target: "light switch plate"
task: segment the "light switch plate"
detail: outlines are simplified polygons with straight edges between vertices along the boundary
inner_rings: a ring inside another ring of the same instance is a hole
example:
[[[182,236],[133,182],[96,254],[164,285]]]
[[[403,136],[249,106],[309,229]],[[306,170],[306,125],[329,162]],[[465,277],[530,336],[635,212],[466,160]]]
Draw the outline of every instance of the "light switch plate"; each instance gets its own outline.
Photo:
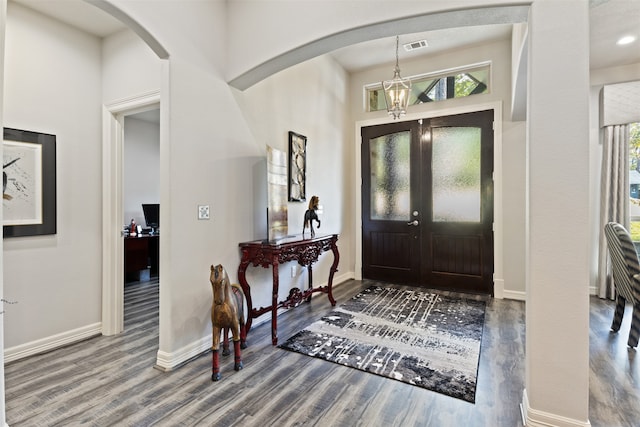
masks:
[[[209,205],[198,205],[198,219],[201,220],[206,220],[210,219],[210,210]]]

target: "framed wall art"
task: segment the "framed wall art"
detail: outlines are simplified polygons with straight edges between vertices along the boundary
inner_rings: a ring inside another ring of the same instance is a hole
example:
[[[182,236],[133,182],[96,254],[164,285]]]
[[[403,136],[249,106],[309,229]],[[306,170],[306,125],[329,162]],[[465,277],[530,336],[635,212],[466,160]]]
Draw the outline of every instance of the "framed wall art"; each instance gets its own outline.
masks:
[[[4,128],[3,149],[3,237],[17,237],[56,234],[56,137],[53,135],[8,128]]]
[[[306,201],[306,149],[307,139],[305,136],[289,131],[289,157],[288,180],[288,201]]]

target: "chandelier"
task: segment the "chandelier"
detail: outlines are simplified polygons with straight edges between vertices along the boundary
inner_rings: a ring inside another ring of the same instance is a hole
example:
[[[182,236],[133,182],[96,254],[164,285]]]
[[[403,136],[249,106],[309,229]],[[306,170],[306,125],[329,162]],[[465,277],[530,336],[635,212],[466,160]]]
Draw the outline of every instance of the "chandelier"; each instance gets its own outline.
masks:
[[[411,87],[411,83],[410,79],[403,79],[400,75],[400,69],[398,63],[398,56],[399,36],[396,36],[396,62],[393,79],[382,82],[383,90],[387,107],[388,114],[394,118],[394,120],[397,119],[406,114],[407,105]]]

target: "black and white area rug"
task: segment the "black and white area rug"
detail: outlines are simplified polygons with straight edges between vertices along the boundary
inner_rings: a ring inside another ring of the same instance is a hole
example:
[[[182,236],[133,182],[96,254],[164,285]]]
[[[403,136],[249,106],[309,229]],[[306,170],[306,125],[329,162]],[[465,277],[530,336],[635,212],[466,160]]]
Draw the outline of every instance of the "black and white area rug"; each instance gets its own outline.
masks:
[[[294,335],[279,347],[397,380],[470,402],[475,402],[476,382],[485,312],[485,301],[445,296],[425,291],[373,286],[363,291],[325,316]]]

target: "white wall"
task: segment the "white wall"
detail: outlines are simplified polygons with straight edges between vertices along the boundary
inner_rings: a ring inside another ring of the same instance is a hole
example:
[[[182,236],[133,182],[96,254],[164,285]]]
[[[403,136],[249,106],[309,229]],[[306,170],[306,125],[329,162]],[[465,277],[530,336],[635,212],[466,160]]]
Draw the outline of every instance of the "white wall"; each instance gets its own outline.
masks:
[[[288,130],[307,136],[307,202],[288,203],[289,234],[301,234],[303,226],[303,217],[311,195],[318,195],[324,212],[320,216],[322,223],[317,233],[339,233],[340,265],[334,283],[353,274],[354,260],[351,244],[353,237],[353,182],[350,172],[353,160],[353,149],[351,143],[344,135],[347,129],[348,83],[347,73],[330,56],[322,56],[282,71],[237,95],[252,132],[264,153],[266,144],[288,153]],[[247,275],[251,288],[254,307],[269,306],[271,300],[270,271],[250,268]],[[292,286],[306,286],[307,274],[305,269],[303,274],[295,261],[280,266],[280,295],[283,300]],[[313,276],[315,284],[326,283],[333,256],[329,253],[320,257],[319,262],[313,266]],[[291,279],[291,266],[296,267],[296,277]],[[267,315],[257,321],[268,320]]]
[[[4,114],[4,126],[54,134],[57,138],[57,235],[4,239],[4,297],[10,300],[17,300],[18,304],[10,306],[5,314],[5,347],[9,353],[25,343],[34,342],[44,345],[48,338],[59,334],[72,336],[84,333],[99,333],[101,317],[101,224],[102,218],[101,195],[101,72],[100,64],[101,46],[99,39],[56,22],[14,3],[9,3],[6,36]]]
[[[4,371],[5,359],[4,355],[5,329],[4,314],[0,318],[0,423],[6,425],[5,394],[5,378]],[[6,11],[7,5],[6,0],[0,2],[0,57],[5,58]],[[4,102],[0,102],[0,122],[4,123]],[[4,277],[4,256],[0,260],[0,277]],[[4,296],[4,280],[0,280],[0,296]],[[4,82],[4,66],[0,70],[0,81]],[[4,99],[4,83],[0,88],[0,99]],[[0,210],[0,219],[3,219],[3,212]],[[3,241],[0,246],[5,246]]]
[[[123,30],[104,39],[102,45],[102,90],[104,103],[108,104],[135,96],[159,90],[161,82],[161,67],[159,58],[152,51],[136,34],[129,30]]]
[[[588,426],[589,386],[589,334],[588,261],[590,196],[583,190],[589,179],[589,152],[587,145],[589,134],[589,10],[587,2],[570,1],[563,2],[535,1],[531,6],[528,68],[527,141],[527,275],[525,392],[523,400],[528,425],[561,425]],[[566,26],[566,19],[571,16],[572,25]],[[570,213],[570,219],[559,217],[564,213]]]
[[[297,109],[316,114],[317,102],[295,104],[285,111],[277,110],[261,124],[249,123],[253,111],[245,105],[252,100],[229,89],[222,76],[227,58],[226,44],[245,33],[246,25],[227,26],[226,2],[189,2],[188,9],[177,2],[132,2],[116,0],[112,1],[145,27],[163,43],[171,55],[161,96],[170,102],[171,114],[161,130],[161,203],[166,206],[168,233],[163,232],[162,255],[172,261],[161,266],[161,289],[160,354],[177,359],[183,350],[209,334],[208,310],[210,301],[207,267],[213,262],[237,266],[238,258],[237,242],[253,238],[253,212],[257,207],[250,198],[241,197],[254,183],[246,173],[262,156],[266,137],[285,140],[288,126],[298,124],[313,144],[315,131],[302,129],[307,124]],[[11,298],[12,290],[27,298],[28,315],[16,316],[20,323],[20,338],[34,336],[32,324],[45,313],[37,334],[54,324],[64,330],[95,321],[99,308],[99,286],[94,294],[92,284],[99,284],[99,245],[85,246],[84,241],[99,241],[100,151],[87,141],[100,140],[100,80],[94,81],[93,73],[100,62],[86,59],[98,54],[97,41],[52,23],[24,17],[11,5],[17,19],[8,23],[6,72],[5,123],[17,127],[33,126],[34,117],[43,128],[59,135],[59,198],[59,234],[54,237],[5,241],[5,296]],[[247,61],[233,64],[241,72],[265,58],[299,44],[301,37],[317,38],[336,29],[362,25],[361,13],[330,13],[337,21],[328,21],[286,2],[262,2],[268,9],[265,32],[257,45],[240,40],[241,49],[232,54]],[[535,367],[540,380],[534,384],[532,407],[576,418],[584,416],[584,386],[575,397],[566,395],[557,402],[569,400],[569,412],[540,397],[550,379],[584,347],[585,311],[582,304],[567,313],[561,310],[554,311],[555,326],[542,322],[533,345],[526,347],[531,360],[543,360],[550,350],[544,344],[556,345],[557,324],[579,324],[577,337],[562,345],[549,372]],[[32,66],[17,70],[9,63],[16,55],[15,44],[30,43],[33,38],[33,48],[55,46],[55,57],[45,62],[50,68]],[[571,252],[584,242],[573,240],[567,231],[550,235],[547,229],[538,239],[536,249],[548,246]],[[334,98],[320,98],[330,106],[314,118],[328,127],[340,121],[343,90],[336,90]],[[540,284],[540,273],[545,270],[554,285],[563,266],[556,263],[559,258],[534,265],[534,288]],[[549,224],[545,189],[538,186],[532,220]],[[547,62],[535,57],[531,67],[542,66],[549,75],[562,71],[554,62],[565,53],[551,46]],[[266,15],[250,7],[261,2],[240,2],[245,9],[234,17],[255,23]],[[529,132],[532,146],[547,147],[545,125],[538,122]],[[544,284],[530,304],[540,316],[547,302],[549,286]],[[213,221],[196,221],[196,206],[203,203],[213,205]],[[38,104],[42,94],[30,101],[31,88],[40,88],[62,108],[52,109],[50,104]],[[569,277],[570,286],[563,285],[561,301],[582,296]],[[443,3],[411,2],[411,11],[444,8]],[[577,206],[584,208],[584,196],[577,184],[568,189]],[[76,301],[83,302],[71,319],[59,314]],[[43,284],[66,283],[62,288],[42,287],[33,292],[32,278]],[[335,132],[315,134],[317,142],[346,131],[338,126]],[[529,104],[537,115],[546,108],[546,99]],[[20,29],[25,19],[39,21],[23,35]],[[544,20],[534,23],[533,33],[545,34]],[[278,122],[282,116],[282,125],[263,134],[267,122]],[[282,21],[301,25],[305,32],[292,32]],[[564,178],[562,168],[555,164],[550,176]],[[448,3],[448,7],[489,2],[469,1]],[[259,279],[254,288],[269,287],[269,278]],[[274,100],[279,93],[267,94],[256,88],[263,99]],[[296,81],[279,82],[272,88],[282,90]],[[579,112],[570,114],[574,125],[583,122]],[[332,196],[320,195],[328,213]],[[510,129],[514,141],[521,131],[516,123]],[[61,141],[73,140],[73,150],[60,147]],[[555,3],[535,1],[546,6],[553,17]],[[39,275],[26,269],[34,265],[48,274]],[[67,87],[71,80],[84,90],[69,91]],[[379,16],[398,16],[410,10],[406,9]],[[582,177],[583,152],[576,161]],[[82,261],[93,262],[93,268],[84,271]],[[8,334],[11,315],[4,316]],[[319,159],[333,158],[327,152],[318,155]],[[576,146],[576,136],[568,137],[572,147]],[[76,46],[74,52],[65,51],[66,46]],[[348,153],[341,160],[350,165]],[[350,209],[342,207],[341,214],[348,214]],[[337,173],[350,176],[346,168]],[[20,85],[23,78],[33,85]],[[333,105],[339,110],[327,115]],[[86,118],[93,107],[96,115]],[[64,63],[64,75],[57,70]],[[70,320],[75,325],[59,325]],[[169,138],[162,143],[163,131]],[[345,2],[332,4],[349,7]],[[320,8],[321,2],[309,2]],[[62,35],[65,43],[55,40]],[[270,49],[261,50],[265,42]],[[71,64],[71,75],[65,66]]]
[[[311,54],[319,55],[347,45],[380,37],[460,26],[509,22],[510,16],[519,15],[526,21],[526,5],[519,6],[508,0],[390,1],[363,2],[359,1],[311,1],[283,0],[277,1],[235,0],[228,3],[229,36],[227,40],[229,50],[226,74],[229,81],[267,62],[276,68],[285,61],[273,59],[304,46],[306,47],[294,55],[309,59]],[[500,6],[509,5],[511,9],[491,9],[496,5]],[[401,18],[403,23],[393,22]],[[374,29],[366,27],[376,25]]]
[[[226,63],[226,11],[224,2],[191,2],[189,9],[176,2],[159,2],[150,7],[146,3],[114,1],[120,8],[138,21],[161,41],[171,55],[167,65],[167,82],[162,83],[161,104],[170,99],[170,115],[161,121],[161,200],[163,220],[161,245],[160,298],[160,347],[157,364],[168,368],[195,352],[199,352],[210,346],[210,304],[209,265],[221,263],[235,280],[239,257],[238,243],[256,238],[255,212],[266,209],[253,196],[254,184],[253,171],[264,160],[266,143],[285,149],[289,129],[309,137],[309,191],[320,196],[325,209],[321,231],[345,232],[339,243],[344,254],[340,263],[340,275],[353,270],[349,256],[350,230],[342,224],[350,212],[344,200],[348,195],[341,188],[348,162],[343,155],[346,86],[344,74],[332,63],[325,60],[303,67],[304,72],[293,70],[246,93],[239,93],[225,84],[221,73]],[[270,302],[271,276],[268,270],[251,268],[248,278],[252,287],[256,307]],[[199,204],[210,204],[212,220],[197,221],[196,209]],[[316,283],[320,283],[328,274],[328,261],[323,259],[314,270]],[[291,227],[301,226],[302,206],[292,205],[290,209]],[[282,290],[288,292],[287,271],[283,271]]]
[[[525,235],[525,268],[527,311],[527,391],[531,393],[531,400],[523,402],[528,410],[528,424],[556,424],[587,425],[588,407],[588,317],[586,246],[588,242],[587,223],[589,195],[582,191],[588,178],[589,157],[583,142],[588,138],[587,89],[584,78],[588,72],[588,4],[579,1],[559,2],[533,0],[530,10],[537,20],[530,20],[528,114],[531,120],[526,129],[527,146],[521,152],[536,155],[528,161],[525,206],[526,226],[532,231]],[[368,28],[366,24],[402,18],[412,13],[490,5],[505,2],[468,0],[449,2],[379,2],[385,6],[397,8],[389,10],[355,2],[332,2],[331,7],[320,1],[306,1],[304,5],[286,1],[278,2],[235,1],[230,3],[230,47],[230,79],[280,54],[288,58],[278,58],[278,62],[295,61],[296,48],[308,40],[332,39],[340,29]],[[564,228],[565,222],[557,220],[557,211],[573,213],[572,219]],[[247,25],[261,36],[256,40],[248,40]],[[567,26],[560,21],[571,15],[575,25]],[[575,79],[567,78],[566,68],[577,71]],[[535,329],[535,339],[529,340],[530,329]],[[556,327],[562,324],[564,333],[559,334]],[[552,87],[544,86],[545,81],[553,81]],[[566,253],[577,255],[567,260]],[[571,95],[558,98],[557,93]],[[569,308],[565,301],[573,301]]]
[[[160,203],[160,173],[159,124],[130,117],[125,117],[123,159],[124,169],[124,191],[123,198],[125,225],[129,224],[132,218],[137,224],[145,227],[145,221],[141,203]]]
[[[103,97],[107,103],[160,89],[160,61],[136,35],[129,31],[120,32],[103,41],[16,4],[9,3],[5,68],[8,84],[4,99],[6,111],[4,126],[57,134],[57,235],[50,236],[7,239],[4,245],[4,272],[5,296],[20,303],[11,307],[11,314],[7,316],[5,348],[9,360],[99,333],[101,320],[102,268],[101,238],[102,218],[102,135],[101,108]],[[148,188],[154,183],[152,202],[159,202],[159,172],[158,129],[144,130],[147,135],[151,132],[155,140],[155,154],[138,154],[134,145],[127,147],[134,152],[127,157],[140,157],[151,162],[151,169],[134,168],[133,182]],[[133,119],[133,140],[138,139],[145,124]],[[144,223],[138,199],[136,208],[128,211],[140,224]]]
[[[194,38],[217,39],[224,33],[222,15],[216,3],[201,3],[186,12],[171,2],[146,11],[140,21],[152,27],[170,28],[167,46],[172,54],[166,73],[167,82],[161,82],[160,62],[139,39],[127,31],[114,35],[101,42],[12,3],[8,27],[7,80],[13,83],[6,99],[8,125],[58,134],[58,236],[6,242],[5,296],[19,300],[13,326],[8,322],[7,346],[24,345],[100,322],[101,264],[101,105],[163,88],[162,100],[171,99],[171,114],[159,133],[169,135],[160,147],[161,203],[167,208],[160,255],[171,262],[161,262],[161,348],[158,356],[176,364],[189,351],[202,351],[210,341],[210,286],[208,282],[209,264],[223,263],[235,280],[239,259],[238,242],[258,238],[253,212],[265,208],[251,197],[254,166],[264,161],[266,142],[286,151],[289,129],[308,136],[308,192],[320,195],[324,208],[322,232],[340,233],[341,263],[335,283],[353,274],[352,227],[345,219],[352,217],[351,150],[345,148],[346,73],[329,58],[319,59],[276,76],[244,94],[232,90],[219,78],[219,64],[224,56],[221,47],[207,54],[193,48]],[[23,72],[15,52],[30,52],[29,58],[43,58],[35,53],[44,45],[58,66],[54,74]],[[249,274],[256,306],[269,304],[271,289],[270,272],[256,269]],[[56,104],[54,116],[50,103],[42,103],[43,118],[33,114],[33,105],[22,105],[22,98],[34,87],[47,91],[65,91],[47,99],[65,100]],[[326,254],[314,268],[316,284],[326,281],[332,254]],[[58,293],[65,297],[46,314],[47,322],[32,322],[44,309],[31,300],[55,301]],[[291,232],[302,228],[303,204],[290,204]],[[305,283],[306,272],[291,280],[288,268],[283,268],[281,287],[284,296],[292,285]],[[212,206],[212,220],[198,222],[195,209],[199,203]],[[69,123],[75,132],[91,133],[92,137],[66,139],[60,121]],[[92,239],[68,242],[69,248],[62,252],[59,244],[75,233],[91,233]],[[33,261],[43,264],[60,264],[60,268],[32,269]],[[175,16],[186,13],[182,27],[177,28]],[[220,25],[211,25],[212,16],[220,16]],[[43,284],[38,288],[26,288],[25,283]],[[47,119],[51,126],[35,127]],[[74,70],[66,70],[66,64],[73,64]],[[76,157],[90,150],[90,156]],[[73,212],[64,206],[73,203]],[[23,108],[24,117],[15,112]],[[39,259],[43,250],[47,259]]]

